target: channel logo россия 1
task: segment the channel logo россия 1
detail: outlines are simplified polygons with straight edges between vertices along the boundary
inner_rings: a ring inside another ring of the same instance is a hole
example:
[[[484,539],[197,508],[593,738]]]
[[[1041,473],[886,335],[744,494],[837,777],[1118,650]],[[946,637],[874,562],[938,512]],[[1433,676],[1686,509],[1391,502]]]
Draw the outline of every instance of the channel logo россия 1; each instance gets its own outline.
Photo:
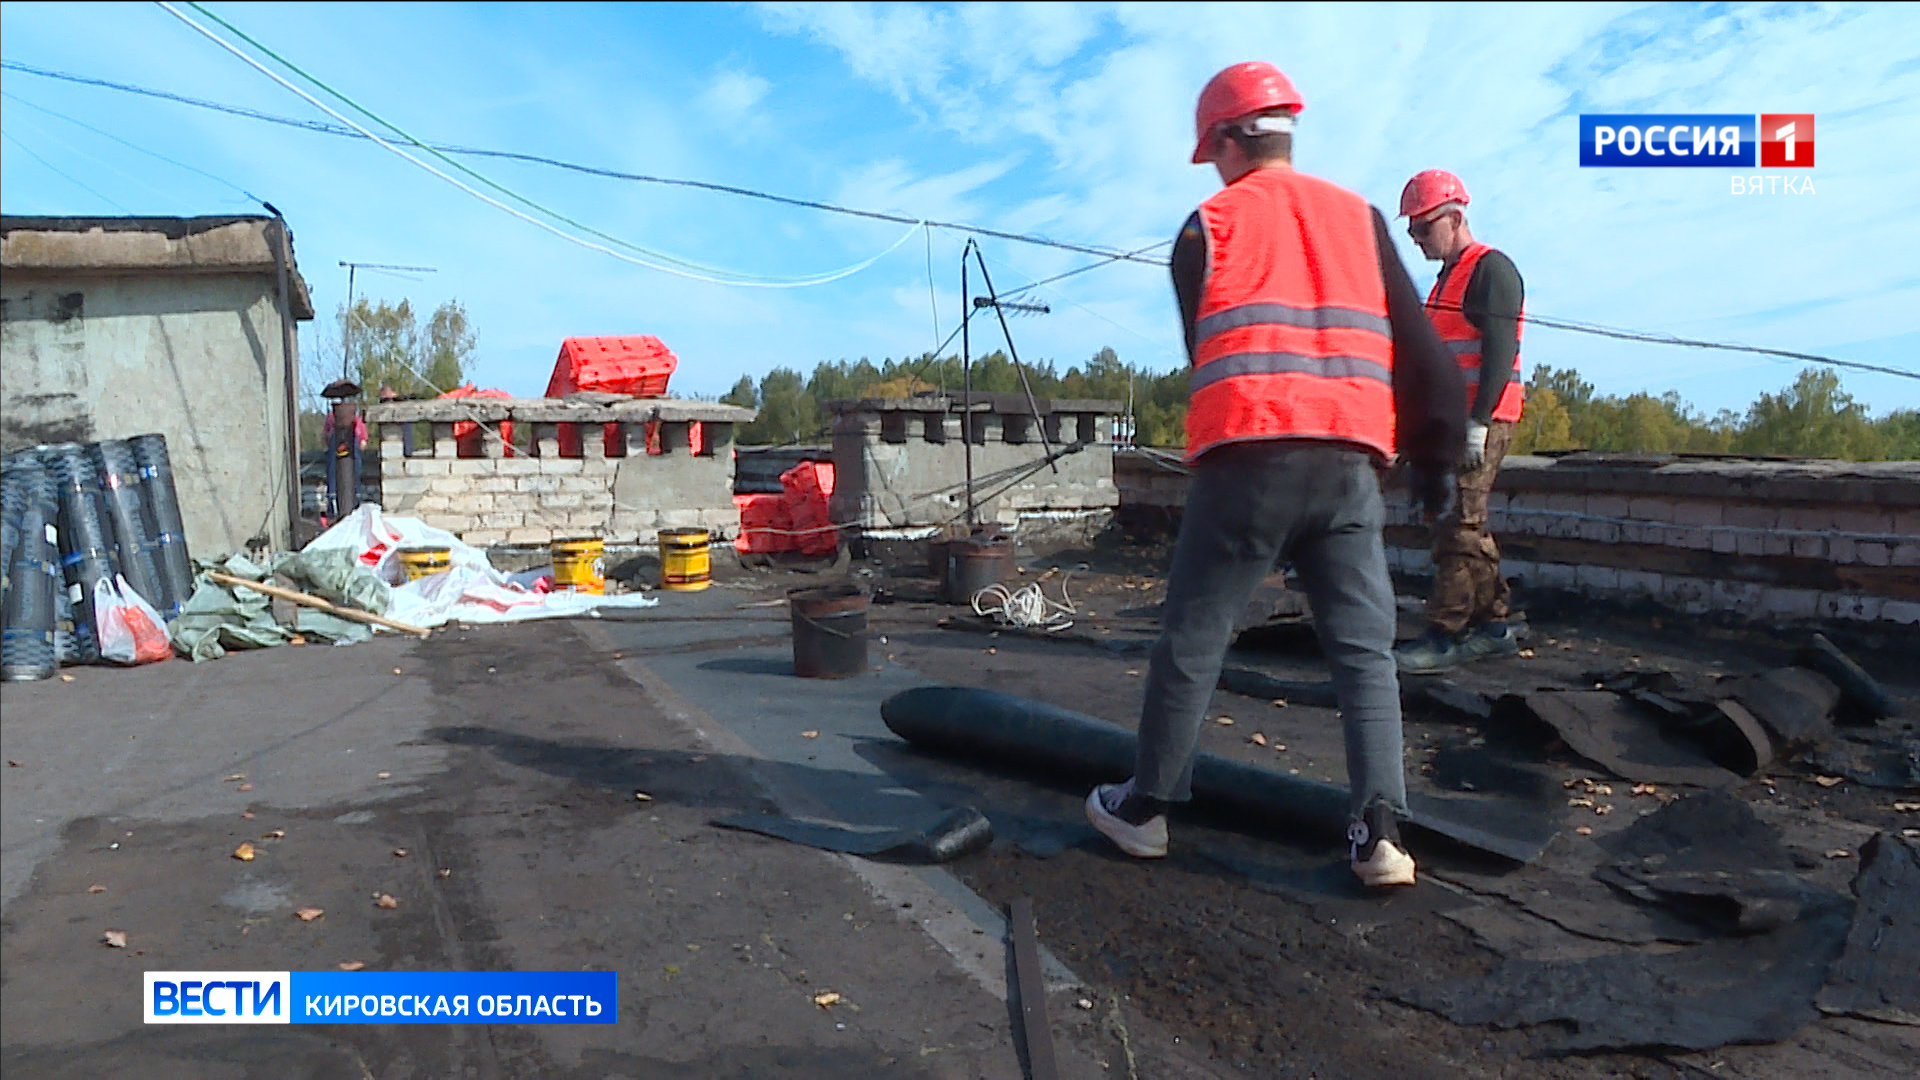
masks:
[[[1718,168],[1745,167],[1811,169],[1815,163],[1814,114],[1583,114],[1580,118],[1580,166],[1585,167],[1669,167]]]

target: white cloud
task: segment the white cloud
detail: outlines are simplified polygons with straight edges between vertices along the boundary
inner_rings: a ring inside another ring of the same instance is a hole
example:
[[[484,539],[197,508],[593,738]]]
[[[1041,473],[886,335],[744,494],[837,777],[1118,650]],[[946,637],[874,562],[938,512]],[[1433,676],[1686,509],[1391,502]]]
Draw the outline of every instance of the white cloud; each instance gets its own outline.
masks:
[[[754,109],[767,96],[773,85],[766,79],[750,73],[738,71],[724,71],[716,78],[702,96],[702,103],[706,110],[721,121],[740,124],[750,121]]]

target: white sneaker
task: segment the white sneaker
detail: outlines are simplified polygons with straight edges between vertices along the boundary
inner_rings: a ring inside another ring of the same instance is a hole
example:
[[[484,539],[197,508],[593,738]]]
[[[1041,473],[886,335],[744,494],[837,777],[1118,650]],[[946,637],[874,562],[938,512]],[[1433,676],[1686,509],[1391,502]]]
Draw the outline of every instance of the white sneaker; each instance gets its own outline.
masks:
[[[1350,868],[1363,884],[1371,887],[1406,886],[1416,884],[1416,863],[1400,844],[1397,821],[1391,807],[1379,800],[1368,805],[1361,818],[1350,823],[1348,830],[1350,845]]]
[[[1095,787],[1086,799],[1086,814],[1091,825],[1129,855],[1138,858],[1164,858],[1168,850],[1168,833],[1165,814],[1156,815],[1141,825],[1131,824],[1118,816],[1118,809],[1134,789],[1132,778],[1121,784],[1104,784]]]

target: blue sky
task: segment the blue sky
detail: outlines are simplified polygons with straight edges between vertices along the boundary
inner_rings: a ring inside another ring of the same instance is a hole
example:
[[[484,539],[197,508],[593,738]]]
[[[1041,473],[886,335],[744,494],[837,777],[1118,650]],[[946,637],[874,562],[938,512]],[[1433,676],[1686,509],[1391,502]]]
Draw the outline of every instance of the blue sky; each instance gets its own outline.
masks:
[[[1535,315],[1920,368],[1920,220],[1912,201],[1920,186],[1920,8],[1910,5],[724,5],[217,5],[209,8],[379,116],[424,139],[542,154],[613,169],[721,182],[800,197],[1122,249],[1163,241],[1217,184],[1210,169],[1188,165],[1193,98],[1212,72],[1238,59],[1269,58],[1289,73],[1308,100],[1297,138],[1299,166],[1356,189],[1390,213],[1405,177],[1425,167],[1449,167],[1469,183],[1475,232],[1516,259]],[[538,395],[565,335],[656,333],[682,357],[676,389],[711,395],[774,366],[921,354],[955,325],[961,237],[700,192],[586,177],[518,163],[467,161],[511,191],[636,246],[747,275],[803,278],[882,258],[834,284],[788,289],[738,288],[675,277],[572,244],[487,205],[376,146],[9,71],[0,77],[0,206],[9,214],[210,214],[255,210],[235,185],[275,203],[293,224],[301,268],[325,314],[346,297],[345,260],[438,267],[419,281],[362,274],[358,286],[378,298],[465,302],[480,336],[478,382]],[[313,120],[328,118],[153,4],[0,5],[0,52],[6,59]],[[1583,112],[1814,112],[1819,119],[1815,195],[1733,195],[1724,170],[1578,169],[1577,116]],[[1013,323],[1021,356],[1071,365],[1104,346],[1161,370],[1184,362],[1164,271],[1116,263],[1040,291],[1054,313]],[[1606,392],[1675,390],[1703,409],[1738,408],[1791,380],[1797,366],[1755,356],[1626,343],[1536,328],[1524,347],[1527,361],[1574,367]],[[1084,264],[1086,256],[989,239],[984,251],[1002,290]],[[1848,372],[1845,385],[1876,412],[1920,406],[1920,381]],[[52,110],[221,179],[165,163],[41,109]],[[1433,270],[1402,237],[1401,252],[1423,287]],[[302,328],[309,358],[332,333],[331,322]]]

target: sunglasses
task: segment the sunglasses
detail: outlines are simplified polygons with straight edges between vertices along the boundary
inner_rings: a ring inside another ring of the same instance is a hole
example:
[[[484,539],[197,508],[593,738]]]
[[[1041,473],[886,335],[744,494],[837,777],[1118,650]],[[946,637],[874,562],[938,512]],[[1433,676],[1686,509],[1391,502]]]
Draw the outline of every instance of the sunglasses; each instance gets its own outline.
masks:
[[[1449,215],[1443,213],[1433,218],[1422,220],[1416,220],[1410,219],[1407,228],[1409,235],[1417,240],[1426,235],[1441,221]]]

